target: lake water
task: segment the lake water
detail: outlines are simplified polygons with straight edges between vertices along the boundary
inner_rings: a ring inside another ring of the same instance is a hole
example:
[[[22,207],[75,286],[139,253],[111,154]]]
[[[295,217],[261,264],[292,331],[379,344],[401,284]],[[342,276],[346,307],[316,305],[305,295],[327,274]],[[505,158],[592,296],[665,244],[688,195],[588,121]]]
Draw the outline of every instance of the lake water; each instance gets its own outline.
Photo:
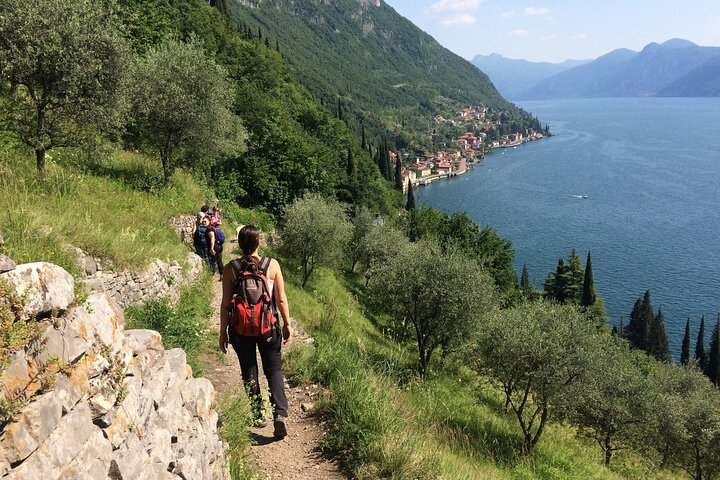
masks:
[[[464,177],[443,180],[418,189],[417,200],[445,211],[465,211],[481,225],[488,225],[513,242],[518,273],[526,263],[535,288],[542,288],[544,277],[555,269],[558,258],[575,248],[583,259],[590,249],[596,286],[615,325],[623,315],[626,323],[635,300],[649,288],[655,310],[662,306],[671,347],[677,360],[687,317],[691,318],[693,348],[701,314],[706,316],[706,340],[720,310],[720,98],[634,98],[630,99],[596,99],[523,102],[520,106],[538,116],[543,124],[548,124],[555,136],[514,148],[494,151]]]

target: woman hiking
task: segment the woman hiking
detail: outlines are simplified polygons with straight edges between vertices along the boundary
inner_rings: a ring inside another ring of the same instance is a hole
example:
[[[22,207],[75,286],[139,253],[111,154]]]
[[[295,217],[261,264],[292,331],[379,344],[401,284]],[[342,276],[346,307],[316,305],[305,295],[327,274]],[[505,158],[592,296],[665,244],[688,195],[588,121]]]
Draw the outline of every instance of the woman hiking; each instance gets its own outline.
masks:
[[[273,407],[274,431],[275,438],[284,438],[287,434],[288,402],[284,387],[284,381],[281,368],[281,346],[287,343],[291,336],[289,308],[284,288],[284,281],[279,264],[275,259],[261,258],[258,254],[260,242],[260,232],[254,225],[246,225],[238,232],[238,244],[243,253],[241,258],[232,261],[226,266],[222,282],[223,290],[219,342],[219,348],[226,354],[228,343],[232,345],[238,356],[244,385],[248,391],[258,426],[264,425],[265,415],[260,394],[256,350],[259,350],[264,373],[268,383],[270,392],[270,402]],[[238,334],[235,327],[231,326],[232,301],[238,281],[247,271],[266,276],[276,320],[278,309],[283,319],[282,330],[277,320],[267,336],[248,336]]]

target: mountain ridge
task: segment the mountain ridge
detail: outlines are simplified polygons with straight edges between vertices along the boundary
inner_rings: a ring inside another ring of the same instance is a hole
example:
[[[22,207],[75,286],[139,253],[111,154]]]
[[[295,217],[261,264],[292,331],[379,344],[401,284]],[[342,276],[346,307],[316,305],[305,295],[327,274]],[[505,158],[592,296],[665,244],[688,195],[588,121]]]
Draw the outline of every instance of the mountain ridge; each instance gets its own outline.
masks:
[[[703,47],[687,40],[675,38],[662,43],[651,42],[638,52],[627,49],[616,49],[586,64],[563,71],[547,78],[528,88],[519,98],[525,100],[564,98],[632,97],[672,96],[680,94],[684,96],[720,96],[720,63],[716,60],[720,52],[720,47]]]

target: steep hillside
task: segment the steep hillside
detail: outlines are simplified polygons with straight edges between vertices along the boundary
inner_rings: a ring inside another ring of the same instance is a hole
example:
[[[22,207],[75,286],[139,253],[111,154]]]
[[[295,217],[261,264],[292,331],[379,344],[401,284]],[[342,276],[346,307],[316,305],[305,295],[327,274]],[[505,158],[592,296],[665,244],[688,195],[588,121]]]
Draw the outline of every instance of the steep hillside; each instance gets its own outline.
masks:
[[[526,60],[506,58],[498,54],[476,55],[471,62],[482,71],[486,73],[498,90],[505,98],[512,99],[520,98],[522,94],[545,79],[556,74],[587,63],[592,60],[568,60],[562,63],[532,62]]]
[[[683,39],[673,39],[660,44],[652,42],[638,52],[622,49],[616,50],[589,63],[560,73],[545,79],[520,97],[525,99],[570,98],[670,96],[676,95],[689,96],[711,96],[716,94],[718,88],[712,86],[715,79],[720,77],[720,65],[716,59],[720,51],[719,47],[702,47]]]
[[[360,123],[367,125],[373,135],[412,130],[416,132],[415,142],[422,142],[435,113],[444,113],[457,107],[481,104],[511,111],[520,116],[521,111],[503,99],[487,77],[468,62],[447,50],[382,1],[340,0],[329,2],[314,0],[287,2],[276,0],[244,0],[231,2],[228,7],[232,16],[254,35],[263,34],[269,46],[277,46],[285,59],[296,68],[302,82],[331,109],[341,108],[347,110],[346,120],[357,132]]]

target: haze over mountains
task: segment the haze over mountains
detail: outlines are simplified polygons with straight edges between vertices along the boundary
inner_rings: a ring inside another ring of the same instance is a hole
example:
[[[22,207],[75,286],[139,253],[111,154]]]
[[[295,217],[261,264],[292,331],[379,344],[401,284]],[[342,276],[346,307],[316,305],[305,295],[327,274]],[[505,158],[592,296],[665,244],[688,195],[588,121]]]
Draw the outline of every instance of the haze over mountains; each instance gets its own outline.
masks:
[[[592,61],[573,65],[572,61],[557,64],[537,63],[506,59],[497,55],[487,57],[477,56],[472,62],[486,72],[502,94],[511,99],[522,100],[573,98],[678,96],[720,96],[720,47],[703,47],[683,39],[673,39],[660,44],[652,42],[638,52],[626,49],[617,49]]]

